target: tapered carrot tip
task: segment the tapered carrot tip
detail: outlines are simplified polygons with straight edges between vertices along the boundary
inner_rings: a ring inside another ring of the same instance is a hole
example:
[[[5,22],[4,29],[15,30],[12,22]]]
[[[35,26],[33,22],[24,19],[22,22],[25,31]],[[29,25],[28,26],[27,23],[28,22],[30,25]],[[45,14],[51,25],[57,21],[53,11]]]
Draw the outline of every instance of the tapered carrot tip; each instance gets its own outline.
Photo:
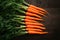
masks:
[[[29,34],[47,34],[49,32],[44,32],[32,31],[28,31]]]
[[[47,18],[47,16],[45,15],[40,13],[40,15]]]

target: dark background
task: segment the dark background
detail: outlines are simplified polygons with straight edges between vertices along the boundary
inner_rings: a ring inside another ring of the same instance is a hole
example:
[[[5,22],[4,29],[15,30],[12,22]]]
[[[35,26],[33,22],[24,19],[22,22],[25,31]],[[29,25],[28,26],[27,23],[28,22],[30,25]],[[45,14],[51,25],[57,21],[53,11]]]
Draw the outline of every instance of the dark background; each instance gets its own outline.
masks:
[[[28,34],[17,37],[16,36],[16,40],[60,40],[60,24],[59,26],[60,22],[60,5],[59,7],[60,3],[60,0],[26,0],[27,2],[36,6],[41,7],[48,11],[49,13],[48,14],[48,18],[47,18],[45,23],[47,30],[49,33],[46,35],[30,35]]]

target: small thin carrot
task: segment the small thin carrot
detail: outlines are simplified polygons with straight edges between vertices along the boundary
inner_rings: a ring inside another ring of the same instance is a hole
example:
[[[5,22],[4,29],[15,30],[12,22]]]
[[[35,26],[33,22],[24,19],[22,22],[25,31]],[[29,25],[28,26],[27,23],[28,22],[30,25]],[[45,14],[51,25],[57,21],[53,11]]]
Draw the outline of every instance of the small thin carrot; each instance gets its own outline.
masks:
[[[28,22],[38,22],[38,23],[40,22],[30,19],[26,19],[23,21]],[[39,21],[43,22],[45,20],[41,19]]]
[[[25,27],[30,28],[36,28],[43,29],[47,29],[45,27],[33,25],[28,25]]]
[[[39,23],[37,23],[25,22],[25,24],[30,25],[34,25],[45,26],[43,24]]]
[[[33,20],[25,19],[25,22],[38,22],[34,20]]]
[[[35,23],[40,24],[40,22],[34,22],[25,20],[27,21],[24,22]],[[29,19],[28,18],[28,20],[29,20]],[[41,22],[41,24],[42,24],[42,23]]]
[[[47,13],[42,11],[44,10],[41,11],[31,7],[30,6],[29,10],[26,10],[34,13],[37,13],[37,15],[40,11],[41,14],[45,14]],[[34,10],[36,12],[33,12]],[[33,11],[31,11],[32,9]]]
[[[32,28],[26,28],[27,31],[41,31],[43,30]]]
[[[28,12],[37,13],[38,14],[40,12],[31,8],[28,8],[27,10]]]
[[[28,31],[29,34],[47,34],[49,32],[44,32],[32,31]]]
[[[33,24],[28,24],[28,25],[32,25],[32,26],[41,26],[41,27],[44,27],[45,25],[33,25]],[[38,29],[39,27],[37,27]],[[27,25],[27,24],[26,24]]]
[[[42,8],[37,7],[33,5],[28,5],[32,8],[34,8],[41,11],[48,13],[47,11]]]
[[[24,17],[27,19],[37,20],[41,20],[42,19],[32,17],[28,16]]]
[[[46,13],[41,11],[30,8],[29,10],[28,8],[28,12],[32,12],[31,13],[40,15],[45,16]]]
[[[28,12],[26,12],[26,15],[29,16],[34,16],[38,18],[42,18],[42,17],[36,14]]]

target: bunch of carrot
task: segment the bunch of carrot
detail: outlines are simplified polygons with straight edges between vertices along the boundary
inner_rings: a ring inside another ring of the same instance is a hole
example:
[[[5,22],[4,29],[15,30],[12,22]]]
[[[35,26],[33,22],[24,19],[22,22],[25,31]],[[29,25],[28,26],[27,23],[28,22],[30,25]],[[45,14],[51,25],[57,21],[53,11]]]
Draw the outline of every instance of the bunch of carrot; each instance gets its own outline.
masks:
[[[45,25],[41,23],[41,22],[44,22],[43,16],[46,17],[45,15],[48,12],[45,10],[41,8],[37,7],[33,5],[29,5],[28,9],[27,9],[27,11],[26,11],[25,24],[26,24],[26,29],[28,31],[29,34],[45,34],[49,32],[45,32],[43,30],[46,30],[46,28],[44,27]],[[41,21],[41,22],[38,22]],[[38,21],[39,20],[39,21]]]
[[[23,0],[1,0],[0,3],[1,1],[0,6],[0,25],[1,23],[0,28],[0,39],[3,40],[12,40],[12,38],[17,37],[15,36],[26,34],[26,33],[33,34],[45,34],[49,32],[44,32],[45,29],[46,31],[45,25],[41,23],[42,22],[46,21],[42,18],[47,16],[45,14],[48,12],[42,8],[37,7],[33,5],[31,5],[27,3]],[[41,22],[39,22],[39,21],[40,21]]]
[[[25,15],[19,16],[22,17],[23,20],[24,18],[23,23],[24,25],[22,26],[25,26],[25,31],[26,29],[27,33],[32,34],[45,34],[49,32],[46,32],[42,31],[47,29],[44,27],[45,25],[41,23],[42,22],[43,22],[46,21],[42,18],[44,17],[48,17],[46,15],[48,12],[42,8],[37,7],[33,5],[27,4],[29,3],[24,3],[24,5],[20,5],[20,9],[24,9],[19,11],[20,12]],[[40,22],[38,21],[42,21]],[[24,10],[25,10],[25,11],[24,12]]]

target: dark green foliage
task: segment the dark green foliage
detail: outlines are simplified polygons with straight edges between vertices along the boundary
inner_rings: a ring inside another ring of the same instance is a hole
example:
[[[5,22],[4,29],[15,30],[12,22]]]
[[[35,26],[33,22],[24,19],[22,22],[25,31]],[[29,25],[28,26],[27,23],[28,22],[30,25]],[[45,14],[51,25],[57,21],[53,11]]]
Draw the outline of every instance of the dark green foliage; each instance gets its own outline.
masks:
[[[0,0],[0,40],[10,40],[15,37],[19,35],[22,35],[22,33],[23,32],[22,29],[16,27],[20,27],[21,22],[20,24],[21,21],[21,20],[22,19],[16,19],[19,18],[21,17],[17,15],[20,15],[17,13],[21,13],[20,14],[22,13],[17,11],[20,11],[20,4],[22,4],[23,0]],[[24,31],[26,33],[23,33],[23,34],[27,33]],[[18,20],[19,20],[20,20],[19,22]],[[18,16],[18,17],[17,18],[17,16]]]

